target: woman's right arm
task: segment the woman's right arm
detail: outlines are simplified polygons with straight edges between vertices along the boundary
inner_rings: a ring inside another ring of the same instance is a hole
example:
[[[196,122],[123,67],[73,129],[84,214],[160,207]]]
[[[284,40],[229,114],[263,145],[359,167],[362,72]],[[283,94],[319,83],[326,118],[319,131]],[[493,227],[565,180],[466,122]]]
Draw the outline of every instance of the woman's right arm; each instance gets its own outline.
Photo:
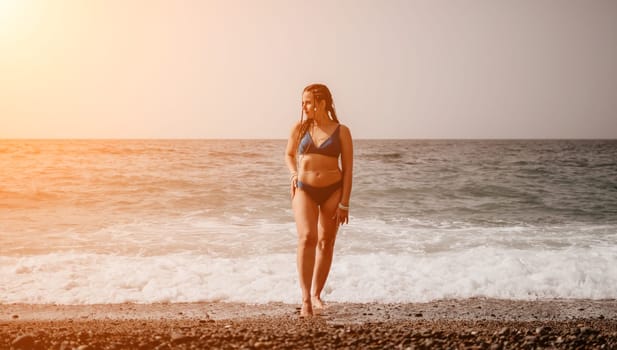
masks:
[[[297,171],[298,173],[296,158],[297,144],[297,138],[300,127],[299,121],[292,129],[288,140],[285,155],[285,161],[290,173],[290,180],[291,184],[290,193],[292,197],[294,196],[297,179]]]

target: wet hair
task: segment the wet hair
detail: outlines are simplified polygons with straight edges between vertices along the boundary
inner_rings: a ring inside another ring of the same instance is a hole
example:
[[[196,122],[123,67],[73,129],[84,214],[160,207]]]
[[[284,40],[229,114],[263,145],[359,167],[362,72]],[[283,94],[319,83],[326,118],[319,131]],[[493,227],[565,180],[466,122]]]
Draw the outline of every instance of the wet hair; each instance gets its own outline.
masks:
[[[325,109],[330,119],[331,120],[337,123],[340,123],[337,117],[333,100],[332,95],[330,91],[326,85],[320,84],[310,84],[304,88],[303,93],[307,92],[311,93],[314,100],[314,105],[317,105],[317,102],[324,101],[326,105]],[[302,107],[301,112],[300,124],[301,123],[298,135],[296,144],[296,146],[309,128],[314,123],[314,119],[310,119],[304,120],[304,112]]]

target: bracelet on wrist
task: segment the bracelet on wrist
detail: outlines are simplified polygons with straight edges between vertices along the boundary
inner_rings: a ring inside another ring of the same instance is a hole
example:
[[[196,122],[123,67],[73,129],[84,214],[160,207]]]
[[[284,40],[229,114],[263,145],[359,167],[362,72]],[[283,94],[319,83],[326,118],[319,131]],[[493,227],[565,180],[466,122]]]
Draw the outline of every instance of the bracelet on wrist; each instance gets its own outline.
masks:
[[[349,206],[345,206],[341,203],[339,203],[338,206],[339,209],[347,211],[349,210]]]
[[[294,179],[295,176],[297,179],[297,173],[292,173],[290,177],[290,181]]]

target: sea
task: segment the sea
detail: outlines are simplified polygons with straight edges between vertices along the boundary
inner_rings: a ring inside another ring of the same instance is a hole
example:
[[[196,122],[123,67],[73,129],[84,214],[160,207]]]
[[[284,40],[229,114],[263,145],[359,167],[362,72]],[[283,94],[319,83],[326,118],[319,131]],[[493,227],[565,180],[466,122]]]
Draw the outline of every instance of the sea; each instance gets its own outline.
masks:
[[[0,304],[19,303],[48,304],[151,303],[199,302],[298,303],[301,297],[296,268],[297,236],[289,198],[289,174],[284,161],[285,140],[0,140]],[[479,297],[517,300],[560,299],[617,299],[617,140],[355,140],[350,222],[339,229],[331,273],[322,297],[328,302],[399,303]]]

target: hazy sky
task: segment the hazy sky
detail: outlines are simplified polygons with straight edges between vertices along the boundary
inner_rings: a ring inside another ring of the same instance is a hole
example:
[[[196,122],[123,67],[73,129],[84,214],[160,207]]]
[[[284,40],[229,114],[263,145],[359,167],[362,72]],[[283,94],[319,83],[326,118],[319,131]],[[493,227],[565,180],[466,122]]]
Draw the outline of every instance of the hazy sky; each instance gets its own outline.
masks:
[[[313,82],[324,82],[332,89],[340,121],[350,127],[354,138],[617,138],[617,1],[613,0],[479,0],[475,1],[349,0],[193,0],[0,0],[0,138],[286,138],[294,121],[299,119],[302,87]]]

